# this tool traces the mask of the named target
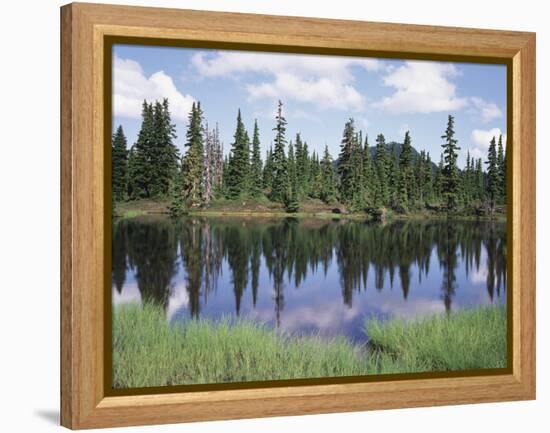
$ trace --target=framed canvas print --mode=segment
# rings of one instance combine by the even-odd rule
[[[529,399],[535,398],[535,36],[531,33],[71,3],[61,8],[61,142],[62,242],[61,297],[62,423],[70,429]]]

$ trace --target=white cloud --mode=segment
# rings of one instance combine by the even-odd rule
[[[324,109],[333,108],[344,110],[350,109],[354,111],[360,111],[364,107],[365,99],[353,86],[342,82],[325,77],[314,79],[305,79],[290,73],[283,72],[278,74],[273,82],[263,83],[256,85],[250,84],[246,87],[251,99],[270,98],[292,99],[301,102],[316,104],[318,108]]]
[[[156,72],[147,78],[140,64],[134,60],[115,57],[113,68],[113,112],[115,116],[134,118],[140,118],[144,98],[151,102],[165,98],[169,98],[170,108],[173,118],[185,121],[195,99],[189,94],[184,95],[178,91],[172,78],[163,71]]]
[[[470,149],[470,155],[475,158],[482,158],[484,161],[487,157],[487,154],[490,142],[494,136],[497,141],[500,135],[502,134],[503,140],[503,144],[505,145],[507,139],[507,135],[500,130],[500,128],[493,128],[488,130],[474,129],[471,134],[471,139],[474,147]]]
[[[480,117],[480,118],[483,123],[487,123],[497,118],[499,118],[503,115],[501,110],[495,103],[486,101],[479,97],[473,97],[469,98],[473,107],[472,112]]]
[[[427,113],[458,110],[464,108],[468,103],[467,98],[457,97],[456,92],[456,86],[448,79],[458,76],[459,72],[454,65],[450,64],[421,61],[407,61],[404,65],[388,71],[383,80],[385,85],[397,89],[394,94],[373,104],[395,114],[408,113]]]
[[[218,77],[239,78],[248,73],[259,73],[265,75],[265,81],[255,84],[247,84],[246,89],[251,99],[258,99],[262,98],[292,100],[313,104],[317,109],[327,109],[331,108],[345,110],[360,111],[364,108],[366,101],[365,96],[360,94],[353,85],[354,77],[351,67],[359,67],[368,71],[376,71],[382,69],[382,62],[375,59],[318,56],[309,56],[286,54],[229,52],[219,52],[212,56],[205,53],[197,53],[191,61],[202,77]]]

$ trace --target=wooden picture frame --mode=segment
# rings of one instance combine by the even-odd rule
[[[531,399],[535,399],[535,34],[531,33],[274,16],[74,3],[61,7],[61,425],[74,429],[352,411]],[[110,271],[106,268],[109,215],[106,211],[110,195],[104,141],[110,137],[110,119],[104,119],[102,106],[110,103],[110,96],[104,90],[104,67],[107,60],[106,41],[111,37],[182,43],[188,46],[237,47],[265,51],[378,56],[419,59],[471,61],[506,64],[510,73],[508,80],[508,138],[510,146],[508,193],[513,199],[509,211],[509,288],[510,369],[498,374],[430,376],[422,374],[346,383],[312,384],[305,382],[297,386],[258,386],[249,388],[132,395],[110,395],[105,377],[105,357],[109,347],[105,337],[106,298],[104,288],[110,281]]]

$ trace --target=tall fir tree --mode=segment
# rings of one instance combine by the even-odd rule
[[[259,130],[258,125],[255,119],[252,143],[251,165],[250,168],[250,193],[252,197],[258,197],[262,194],[263,190],[263,175],[262,177],[263,170],[261,156],[260,143]]]
[[[295,149],[296,165],[298,188],[298,194],[300,198],[307,196],[309,192],[309,161],[308,148],[307,143],[303,142],[302,143],[301,134],[297,132],[296,137]]]
[[[443,197],[443,180],[444,160],[443,153],[441,153],[439,162],[437,168],[435,172],[434,181],[434,193],[438,201],[442,201]]]
[[[181,170],[182,193],[185,204],[187,208],[197,207],[201,205],[203,201],[204,187],[203,159],[204,155],[204,142],[202,120],[203,122],[203,114],[200,103],[201,102],[193,103],[191,111],[189,115],[189,122],[186,137],[185,146],[187,150],[182,161]]]
[[[412,147],[411,143],[410,132],[406,131],[404,140],[399,157],[399,192],[401,204],[406,207],[412,204],[413,200],[414,183],[414,177],[412,155]]]
[[[118,127],[112,138],[112,155],[111,159],[112,163],[112,199],[115,201],[120,201],[126,198],[128,191],[128,158],[127,141],[122,126],[118,126]]]
[[[227,174],[227,197],[233,199],[237,198],[242,194],[248,193],[249,181],[250,159],[249,142],[248,135],[242,120],[240,108],[237,117],[237,124],[231,149]]]
[[[388,157],[389,169],[388,167],[389,177],[388,183],[389,197],[389,202],[386,204],[392,207],[401,209],[404,206],[400,199],[399,189],[400,181],[400,177],[399,162],[397,150],[395,142],[392,142],[389,153]]]
[[[325,148],[322,161],[321,159],[322,182],[322,186],[320,192],[320,199],[329,204],[336,200],[336,182],[332,158],[329,152],[327,144]]]
[[[266,157],[263,172],[263,186],[269,195],[272,187],[273,177],[273,155],[272,157],[273,152],[272,145],[266,152]]]
[[[504,152],[502,139],[502,135],[499,135],[497,155],[497,159],[500,178],[501,183],[500,192],[500,198],[503,203],[506,203],[506,195],[507,191],[506,190],[506,162]]]
[[[154,172],[152,163],[153,135],[153,106],[144,99],[142,106],[141,125],[137,140],[134,146],[131,175],[130,180],[132,187],[132,194],[131,198],[135,199],[140,198],[148,198],[152,196],[151,189],[151,183]]]
[[[286,128],[287,122],[283,115],[282,110],[283,104],[279,99],[276,120],[276,126],[272,129],[275,131],[274,148],[272,156],[273,176],[271,192],[270,198],[276,202],[284,202],[288,188],[288,180],[287,162],[285,153],[286,139]]]
[[[339,180],[339,194],[341,199],[344,204],[349,205],[353,202],[353,192],[355,177],[354,168],[355,170],[353,157],[355,144],[357,138],[355,132],[354,120],[351,117],[345,124],[341,142],[340,153],[338,158],[337,169]]]
[[[485,175],[483,171],[483,166],[481,157],[476,161],[475,170],[475,183],[476,199],[482,201],[484,200],[485,196]]]
[[[288,174],[288,179],[287,190],[284,204],[287,212],[293,213],[298,212],[299,208],[298,189],[298,183],[296,165],[296,161],[292,141],[289,145],[288,154],[287,166]]]
[[[175,132],[175,125],[172,123],[168,99],[164,98],[162,102],[156,101],[153,107],[153,125],[150,158],[152,173],[150,181],[150,193],[152,197],[163,197],[167,195],[171,189],[178,165],[179,157],[179,151],[174,143],[174,139],[177,138]]]
[[[389,157],[387,153],[385,138],[383,134],[379,134],[376,139],[376,153],[375,164],[377,179],[377,188],[375,196],[375,205],[381,207],[386,206],[389,201],[389,187],[388,183],[389,179]]]
[[[362,177],[363,185],[363,190],[364,198],[363,196],[364,206],[369,207],[374,206],[374,202],[376,187],[376,175],[374,167],[370,149],[368,141],[368,135],[365,136],[364,146],[362,150],[362,156],[363,160],[362,163],[363,173]]]
[[[431,158],[429,152],[426,155],[424,162],[426,178],[425,181],[421,200],[423,204],[433,199],[434,192],[433,181],[433,166]]]
[[[496,205],[499,201],[502,187],[502,183],[498,161],[495,136],[493,137],[490,143],[488,151],[488,158],[486,162],[487,166],[487,197],[489,206],[491,211],[494,211]]]
[[[457,146],[458,141],[454,138],[455,134],[454,127],[454,117],[449,114],[445,134],[440,137],[446,141],[442,146],[444,158],[444,165],[442,175],[442,193],[444,201],[448,211],[453,211],[457,208],[459,195],[459,170],[457,164],[458,151],[461,148]]]

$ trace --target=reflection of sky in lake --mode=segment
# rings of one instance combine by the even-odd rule
[[[306,275],[296,287],[292,271],[285,271],[278,303],[273,281],[263,255],[259,259],[258,286],[256,304],[253,303],[252,279],[249,275],[247,285],[240,298],[239,317],[265,323],[285,333],[319,334],[328,337],[344,335],[356,341],[365,340],[364,321],[369,316],[383,319],[395,317],[408,319],[427,314],[445,312],[444,289],[445,274],[436,246],[431,247],[429,271],[413,262],[408,266],[409,288],[405,298],[398,265],[392,279],[387,268],[383,270],[383,282],[381,290],[376,288],[374,264],[370,264],[365,284],[362,280],[348,295],[345,303],[336,248],[334,248],[326,270],[322,263],[313,267],[309,263]],[[502,304],[506,299],[504,280],[501,289],[495,289],[492,300],[488,288],[488,254],[485,242],[480,244],[479,267],[471,264],[468,270],[459,246],[456,251],[455,284],[449,307],[451,311],[497,302]],[[222,317],[236,317],[237,302],[233,281],[233,274],[227,256],[223,256],[215,288],[200,291],[198,317],[216,320]],[[186,286],[187,276],[178,246],[176,271],[171,280],[166,309],[167,318],[171,321],[184,320],[192,317],[189,302],[189,293]],[[113,288],[113,303],[141,302],[142,296],[138,287],[135,268],[129,267],[126,271],[124,284],[120,293]]]

